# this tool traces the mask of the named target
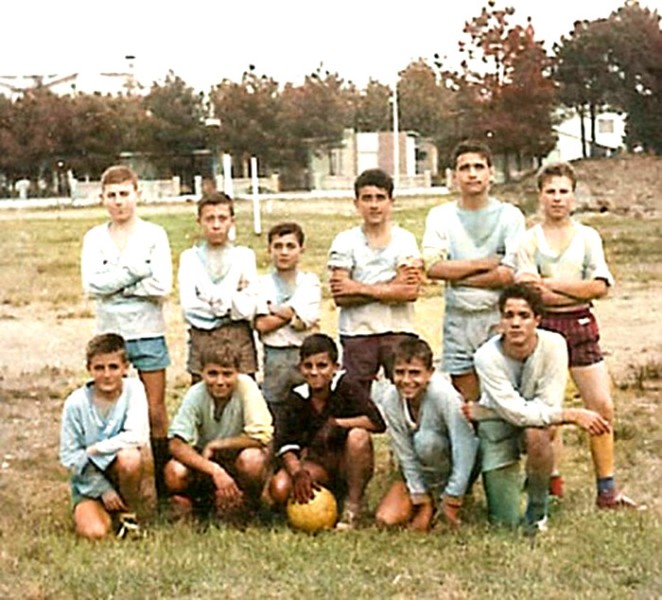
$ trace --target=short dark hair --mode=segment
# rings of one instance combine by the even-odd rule
[[[222,192],[215,191],[204,195],[197,201],[197,216],[200,218],[203,208],[207,206],[225,205],[229,207],[230,215],[234,217],[234,203],[232,198],[228,195]]]
[[[103,173],[101,177],[101,183],[102,191],[107,185],[116,184],[121,184],[129,182],[133,185],[134,189],[138,190],[138,178],[135,172],[129,166],[123,165],[114,165],[107,168]]]
[[[453,168],[457,168],[457,161],[462,154],[473,153],[480,155],[487,163],[490,168],[493,162],[491,150],[484,142],[478,140],[468,139],[460,142],[454,147],[451,153],[451,156]]]
[[[268,233],[268,243],[270,244],[275,239],[290,234],[294,234],[300,246],[303,246],[305,238],[304,232],[299,224],[294,222],[282,222],[272,226]]]
[[[202,370],[209,364],[216,364],[222,367],[230,367],[239,370],[240,364],[240,355],[229,342],[221,342],[205,347],[202,351],[200,357],[200,363]]]
[[[393,357],[393,365],[401,362],[410,363],[415,359],[419,359],[429,371],[433,368],[433,353],[428,343],[424,339],[411,336],[403,340],[396,346]]]
[[[498,304],[500,312],[503,313],[506,302],[510,299],[521,299],[527,302],[535,316],[544,316],[545,309],[540,292],[532,286],[520,283],[516,283],[506,287],[500,293]]]
[[[89,366],[93,358],[99,355],[121,352],[123,362],[128,362],[126,351],[126,344],[124,339],[121,335],[113,333],[106,333],[94,336],[87,344],[86,349],[86,364]]]
[[[307,357],[326,352],[333,363],[338,363],[338,349],[336,344],[330,336],[320,333],[310,335],[304,339],[299,352],[300,361],[303,361]]]
[[[566,177],[571,180],[573,192],[576,188],[577,182],[577,175],[572,165],[566,162],[556,162],[547,164],[541,167],[536,176],[536,181],[538,190],[541,191],[547,180],[553,177]]]
[[[355,198],[359,198],[360,189],[367,186],[373,186],[385,190],[389,198],[393,198],[394,184],[392,177],[382,170],[380,169],[369,169],[362,172],[356,179],[354,185]]]

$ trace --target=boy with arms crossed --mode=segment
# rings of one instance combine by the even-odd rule
[[[107,169],[101,177],[101,197],[110,217],[110,222],[94,227],[86,233],[83,241],[81,261],[82,280],[84,291],[96,300],[96,328],[98,333],[117,333],[125,339],[128,358],[137,370],[146,392],[149,409],[150,431],[157,491],[161,496],[163,492],[162,468],[167,459],[167,434],[168,422],[165,401],[166,367],[171,363],[165,338],[165,322],[163,314],[163,300],[172,288],[172,266],[170,248],[165,230],[161,226],[141,220],[136,213],[136,205],[140,197],[137,176],[129,167],[118,165]]]
[[[494,174],[490,150],[482,142],[464,141],[453,150],[454,180],[461,194],[458,200],[432,208],[428,214],[422,245],[428,278],[446,281],[443,333],[443,369],[450,374],[454,385],[467,401],[476,401],[479,395],[479,386],[473,364],[473,353],[491,335],[499,320],[497,306],[498,290],[512,282],[517,243],[525,227],[523,215],[515,206],[501,202],[489,196],[490,181]]]
[[[432,350],[422,338],[402,341],[395,351],[393,372],[394,382],[385,392],[379,404],[402,477],[394,483],[382,499],[376,514],[377,521],[385,525],[406,525],[413,530],[428,531],[431,526],[436,503],[451,527],[460,526],[459,512],[476,463],[478,442],[473,430],[462,414],[462,398],[454,387],[443,377],[434,371]]]
[[[614,418],[614,409],[610,391],[609,377],[599,344],[599,332],[596,320],[591,311],[591,301],[605,296],[614,281],[605,261],[601,238],[596,230],[571,219],[577,180],[573,167],[566,163],[548,164],[540,170],[537,178],[543,221],[527,231],[517,254],[517,279],[534,287],[542,294],[546,314],[541,323],[542,328],[557,332],[564,336],[568,345],[570,373],[586,407],[598,412],[612,425]],[[617,490],[614,478],[614,447],[613,428],[603,435],[590,437],[590,443],[597,483],[597,507],[602,508],[634,507],[635,503]]]
[[[181,253],[178,274],[180,301],[189,334],[189,353],[187,367],[191,374],[193,383],[200,381],[202,368],[200,356],[205,347],[228,341],[238,353],[239,372],[253,375],[257,370],[256,350],[251,322],[255,314],[256,301],[254,284],[257,278],[255,254],[251,249],[233,244],[227,235],[235,222],[233,200],[222,192],[212,192],[198,200],[197,211],[197,220],[203,240],[199,244]]]
[[[414,334],[413,321],[414,302],[418,296],[421,280],[422,263],[415,238],[411,233],[392,223],[393,195],[393,179],[378,168],[362,172],[355,182],[355,206],[363,220],[363,224],[336,235],[329,252],[330,288],[336,305],[340,308],[339,332],[343,350],[343,365],[349,376],[355,379],[369,391],[373,380],[381,365],[390,379],[393,348],[407,336]]]
[[[576,424],[596,437],[611,431],[610,423],[596,412],[585,409],[564,409],[562,405],[567,378],[567,351],[564,339],[559,334],[537,328],[542,318],[543,305],[539,294],[532,287],[515,284],[504,289],[499,298],[501,334],[492,338],[479,348],[474,358],[481,389],[480,404],[465,403],[462,410],[467,418],[477,420],[482,462],[483,479],[490,522],[515,527],[519,524],[520,491],[522,486],[519,469],[521,447],[526,448],[526,488],[528,499],[525,516],[525,526],[531,534],[544,528],[546,523],[549,484],[553,460],[552,436],[555,425]]]
[[[275,450],[282,467],[272,478],[269,488],[271,498],[277,505],[284,506],[291,495],[297,502],[304,503],[313,498],[313,489],[316,484],[347,489],[343,513],[337,528],[355,528],[360,518],[365,489],[374,472],[374,458],[371,433],[383,432],[385,428],[383,420],[365,388],[338,370],[338,351],[335,343],[328,335],[313,334],[304,340],[300,350],[300,367],[305,383],[291,390],[277,424],[275,443]]]
[[[83,537],[97,540],[107,535],[111,528],[113,514],[137,508],[140,498],[140,488],[143,472],[141,448],[149,442],[148,406],[143,384],[137,379],[125,378],[129,368],[124,339],[113,333],[97,335],[88,343],[86,351],[86,364],[92,380],[75,391],[66,399],[62,413],[59,457],[61,463],[71,471],[71,488],[76,533]]]
[[[304,232],[297,223],[283,222],[272,227],[268,234],[269,252],[273,267],[273,272],[258,278],[259,300],[255,328],[260,334],[264,350],[263,380],[262,391],[272,411],[278,405],[283,403],[292,386],[303,382],[298,367],[299,349],[305,337],[318,326],[320,315],[321,293],[319,278],[315,274],[298,271],[299,258],[304,249]]]
[[[206,348],[200,355],[202,380],[188,390],[169,429],[170,449],[173,459],[168,462],[165,471],[167,485],[172,495],[173,506],[182,516],[191,513],[194,508],[214,508],[217,517],[236,517],[252,508],[257,508],[266,478],[269,459],[268,447],[273,433],[272,418],[256,382],[249,376],[239,372],[239,356],[229,343],[225,342],[215,348]]]

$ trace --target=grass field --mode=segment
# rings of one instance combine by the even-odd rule
[[[100,208],[72,211],[2,214],[0,246],[0,332],[6,348],[0,357],[0,598],[277,598],[322,595],[326,597],[447,598],[654,598],[662,596],[662,504],[658,498],[661,486],[662,440],[660,332],[655,313],[662,305],[662,248],[659,243],[662,226],[660,219],[635,220],[608,215],[587,217],[604,235],[609,260],[620,283],[613,298],[599,307],[604,332],[621,331],[622,321],[635,316],[640,325],[611,340],[610,367],[617,374],[614,389],[619,418],[616,431],[618,474],[628,493],[647,504],[648,510],[625,513],[598,513],[594,508],[594,485],[586,439],[575,430],[566,430],[566,497],[554,510],[549,532],[532,540],[515,533],[487,528],[481,488],[477,485],[461,531],[452,535],[440,525],[427,537],[402,531],[385,532],[369,526],[359,531],[308,536],[291,532],[281,520],[257,523],[243,531],[213,526],[205,530],[154,522],[144,540],[93,544],[77,540],[72,532],[66,473],[57,464],[59,417],[64,397],[83,380],[82,349],[92,329],[92,310],[79,291],[79,256],[82,233],[105,217]],[[272,213],[263,213],[263,229],[284,218],[300,221],[309,237],[302,267],[324,276],[325,254],[335,233],[356,223],[350,200],[312,203],[275,202]],[[193,206],[142,206],[141,214],[168,229],[174,258],[196,238]],[[183,328],[174,293],[169,310],[169,342],[176,361],[169,375],[169,409],[172,414],[185,390]],[[438,348],[441,305],[438,286],[430,284],[419,301],[418,329]],[[421,238],[425,215],[435,199],[417,199],[399,203],[394,218]],[[267,269],[265,236],[252,236],[248,203],[238,205],[238,241],[255,248],[260,269]],[[368,490],[372,510],[390,479],[385,436],[377,436],[377,473]],[[326,297],[323,329],[335,334],[335,316]],[[630,308],[624,312],[611,310],[609,303]],[[651,307],[638,300],[644,296],[656,303]]]

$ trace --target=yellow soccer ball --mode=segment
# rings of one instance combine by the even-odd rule
[[[337,504],[334,496],[327,488],[321,487],[318,489],[314,490],[314,497],[308,502],[304,504],[296,503],[292,498],[288,501],[286,509],[289,524],[292,528],[309,533],[314,533],[326,529],[332,529],[335,525],[338,517],[337,508]]]

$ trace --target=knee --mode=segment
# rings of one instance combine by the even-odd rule
[[[75,515],[75,522],[76,534],[81,537],[92,540],[98,540],[103,538],[109,534],[111,526],[111,520],[109,515],[105,512],[89,514],[89,510],[88,513],[78,514]]]
[[[164,478],[167,489],[173,493],[179,493],[185,491],[188,486],[188,476],[189,472],[187,467],[175,459],[170,459],[164,468]]]
[[[284,469],[280,469],[271,479],[269,486],[269,494],[274,503],[280,505],[284,505],[287,501],[290,495],[292,486],[289,474]]]
[[[268,462],[268,456],[266,450],[259,448],[247,448],[240,452],[236,460],[235,465],[238,472],[252,480],[262,479],[265,475]]]
[[[542,457],[546,456],[552,452],[552,446],[551,441],[552,437],[549,429],[536,429],[530,428],[526,430],[526,449],[529,459]]]
[[[613,423],[615,415],[614,406],[610,394],[607,394],[596,397],[593,402],[591,408],[597,412],[605,419],[609,422]]]
[[[352,455],[370,453],[372,456],[372,441],[370,433],[366,430],[361,428],[353,428],[349,430],[346,443],[346,451]]]
[[[139,448],[124,448],[118,452],[116,459],[116,464],[120,477],[125,477],[137,474],[141,471],[142,465],[142,456]]]

